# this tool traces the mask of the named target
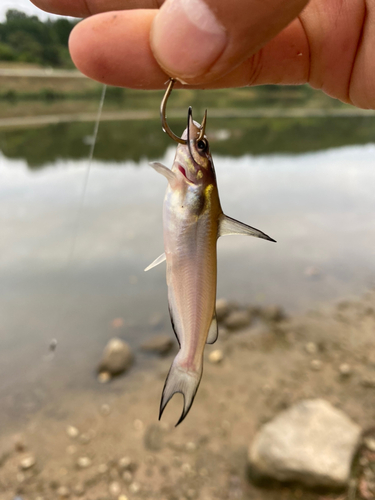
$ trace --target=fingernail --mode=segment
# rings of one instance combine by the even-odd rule
[[[151,43],[154,54],[161,67],[171,76],[179,77],[183,79],[196,77],[205,74],[219,57],[227,44],[227,37],[225,29],[217,19],[204,0],[166,0],[155,19],[153,24],[151,36]]]

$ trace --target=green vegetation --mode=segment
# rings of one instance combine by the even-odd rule
[[[5,61],[40,64],[40,65],[56,67],[73,67],[68,50],[68,39],[71,31],[77,22],[66,19],[48,20],[43,22],[35,16],[29,16],[22,12],[12,9],[7,11],[6,17],[6,21],[0,24],[0,61]]]
[[[249,154],[253,155],[302,153],[355,144],[371,143],[375,134],[375,121],[374,117],[338,118],[325,118],[227,119],[209,119],[208,135],[214,159],[218,155],[235,157]],[[54,163],[58,160],[82,160],[88,157],[93,127],[92,123],[65,123],[57,125],[19,130],[0,131],[0,151],[8,158],[23,158],[31,169],[37,169]],[[116,162],[120,164],[130,160],[137,163],[143,159],[156,160],[163,157],[168,147],[175,147],[168,136],[162,132],[159,120],[147,120],[143,121],[101,122],[94,157],[103,162],[111,163]],[[173,119],[169,121],[172,129],[178,132],[184,128],[186,119],[177,120]]]

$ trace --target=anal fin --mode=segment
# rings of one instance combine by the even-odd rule
[[[171,322],[172,328],[178,342],[179,346],[181,345],[179,337],[177,332],[175,323],[173,315],[171,306],[170,305],[168,306]]]
[[[218,325],[216,315],[216,311],[215,311],[213,316],[212,321],[210,326],[206,343],[209,344],[214,344],[216,341],[218,337]]]
[[[147,267],[144,270],[145,272],[155,267],[166,260],[166,256],[164,252]]]

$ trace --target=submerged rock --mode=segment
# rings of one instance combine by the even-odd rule
[[[231,312],[224,320],[224,325],[230,330],[235,330],[247,327],[251,321],[251,313],[247,310],[240,310]]]
[[[169,335],[163,334],[158,334],[160,335],[155,335],[147,340],[140,345],[142,350],[164,355],[168,354],[172,349],[174,345],[174,341]]]
[[[251,475],[256,478],[271,478],[280,481],[297,481],[307,486],[342,488],[346,486],[349,480],[351,464],[359,443],[361,432],[360,427],[349,419],[343,412],[335,408],[329,403],[321,399],[301,401],[279,415],[260,429],[249,449],[249,470]]]
[[[286,319],[286,315],[282,307],[275,305],[271,305],[261,308],[260,313],[261,317],[266,321],[274,322],[278,322],[283,320]]]
[[[231,309],[229,302],[225,299],[221,298],[216,300],[216,317],[218,322],[222,322],[224,319],[229,313]]]
[[[118,338],[112,338],[108,343],[104,350],[102,358],[98,368],[98,373],[106,372],[113,376],[118,375],[129,369],[132,364],[133,360],[133,356],[130,347],[127,343],[122,340]]]

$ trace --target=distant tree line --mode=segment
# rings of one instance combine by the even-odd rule
[[[60,67],[71,67],[72,65],[68,50],[68,39],[71,31],[77,22],[62,18],[55,20],[51,20],[41,21],[37,16],[29,16],[22,12],[13,9],[9,9],[6,14],[6,21],[0,24],[0,61],[9,61],[31,63],[35,63],[47,66]]]

